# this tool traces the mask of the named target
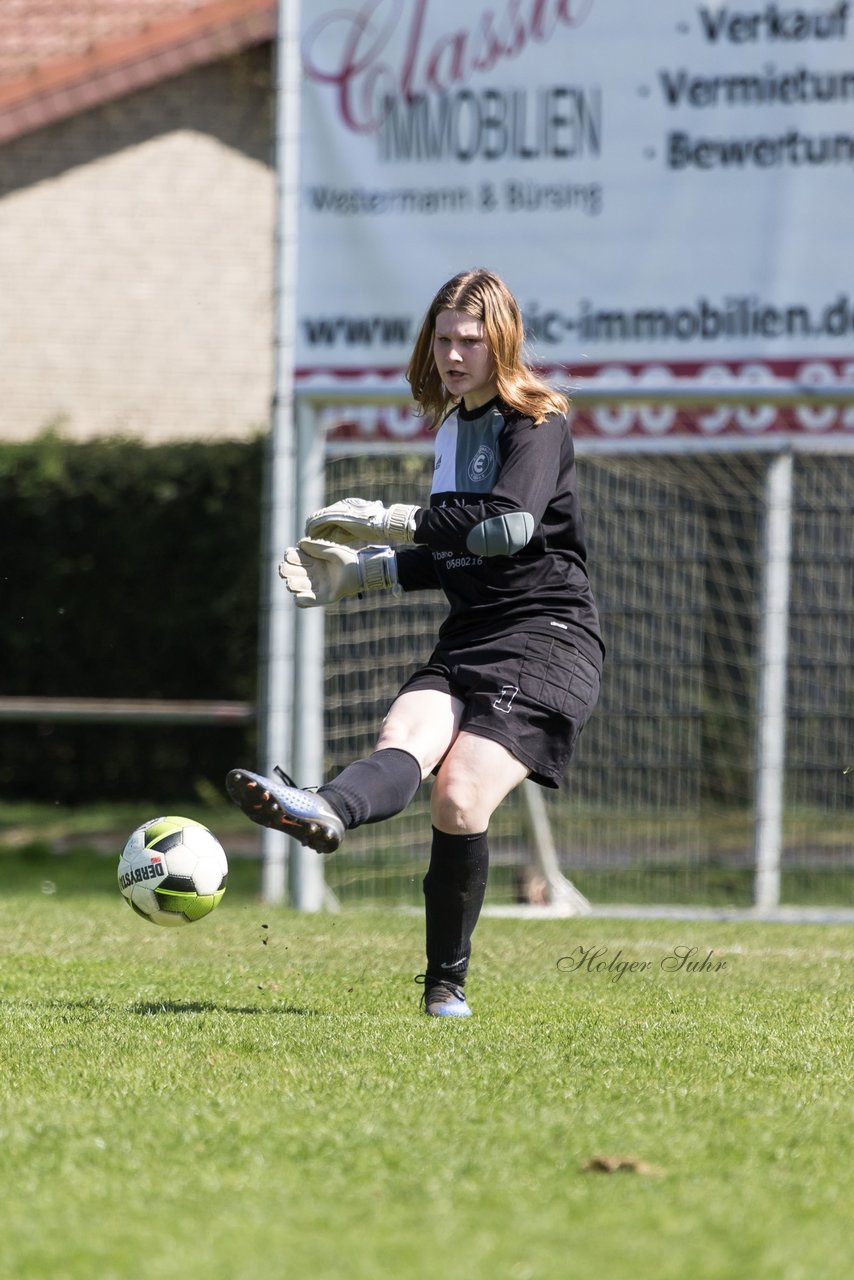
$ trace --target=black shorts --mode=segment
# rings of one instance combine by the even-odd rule
[[[499,743],[530,770],[530,777],[544,787],[557,788],[569,762],[582,729],[589,719],[598,699],[601,677],[597,666],[564,636],[540,632],[522,632],[459,649],[436,648],[425,666],[417,670],[402,686],[400,693],[424,689],[446,692],[465,703],[460,729]]]

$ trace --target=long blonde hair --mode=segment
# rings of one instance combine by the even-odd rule
[[[431,428],[438,426],[457,401],[443,384],[436,366],[433,351],[436,317],[444,310],[460,311],[481,321],[494,362],[497,390],[502,400],[539,425],[549,413],[564,414],[568,409],[568,400],[532,372],[522,357],[523,325],[519,307],[512,293],[498,276],[482,267],[459,273],[438,290],[425,316],[415,343],[406,373],[419,413],[427,419]]]

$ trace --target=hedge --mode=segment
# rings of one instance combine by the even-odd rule
[[[4,695],[254,700],[257,668],[263,442],[189,443],[149,446],[122,438],[73,443],[48,433],[31,443],[0,445],[0,584],[4,608],[0,639],[0,690]],[[221,785],[223,772],[237,759],[254,759],[253,729],[136,726],[53,723],[47,718],[39,724],[0,721],[0,798],[86,802],[102,798],[180,800]]]

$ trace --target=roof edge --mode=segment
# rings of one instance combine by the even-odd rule
[[[85,54],[48,63],[32,72],[0,85],[0,144],[164,80],[274,37],[277,24],[277,0],[219,0],[200,9],[148,26],[133,35],[98,42]]]

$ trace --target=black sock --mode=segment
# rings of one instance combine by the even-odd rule
[[[401,812],[413,799],[421,783],[421,768],[417,760],[407,751],[394,748],[385,748],[349,765],[329,783],[318,788],[318,792],[336,811],[349,829],[368,823],[375,823]]]
[[[488,877],[489,857],[487,833],[452,835],[434,829],[430,863],[423,884],[425,902],[427,969],[428,978],[447,978],[461,986],[465,983],[471,950],[471,938],[482,908]]]

